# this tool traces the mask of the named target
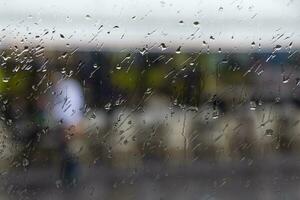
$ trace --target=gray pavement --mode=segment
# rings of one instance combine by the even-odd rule
[[[257,161],[245,160],[232,163],[227,163],[197,162],[180,166],[167,166],[162,164],[151,162],[141,167],[126,169],[119,169],[107,167],[100,165],[90,167],[83,165],[81,169],[80,177],[77,185],[73,188],[65,188],[59,179],[59,171],[57,166],[32,167],[26,170],[12,170],[1,173],[1,192],[0,199],[22,199],[57,200],[70,199],[74,200],[95,199],[107,199],[111,200],[118,199],[126,200],[133,199],[154,200],[170,199],[177,200],[213,200],[220,199],[224,200],[241,199],[262,199],[266,200],[283,199],[300,199],[300,156],[284,156]]]

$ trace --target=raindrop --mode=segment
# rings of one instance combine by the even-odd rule
[[[276,45],[274,48],[274,50],[278,50],[277,51],[281,50],[282,46],[280,45]]]
[[[2,80],[5,84],[6,83],[9,81],[10,77],[3,77]]]
[[[97,69],[95,68],[98,68],[98,66],[99,65],[95,64],[94,63],[93,68]]]
[[[216,39],[212,36],[210,36],[211,41],[212,40],[214,40]]]
[[[255,109],[256,111],[257,106],[255,101],[250,101],[250,110],[254,111]]]
[[[121,68],[122,67],[118,64],[116,67],[117,70],[120,70]]]
[[[110,102],[108,103],[104,106],[105,110],[110,110],[111,109],[111,105],[112,105]]]
[[[88,14],[84,17],[89,20],[91,19],[91,16]]]
[[[64,38],[66,37],[62,34],[60,34],[61,39],[62,38]]]
[[[141,49],[143,50],[139,50],[139,52],[141,55],[145,55],[147,53],[147,49],[145,48]]]
[[[290,78],[289,80],[289,77],[285,77],[284,75],[283,80],[283,82],[284,84],[289,82]]]
[[[131,55],[129,52],[125,57],[126,60],[130,59]]]
[[[296,86],[299,86],[300,84],[300,78],[296,78]]]
[[[92,120],[96,119],[96,114],[93,112],[90,117],[90,120]]]
[[[55,184],[57,188],[61,188],[62,186],[62,181],[61,180],[57,180],[55,183]]]
[[[177,51],[174,53],[179,54],[181,53],[181,46],[179,46],[176,50]]]
[[[179,22],[180,25],[183,25],[184,23],[183,19],[182,21],[181,19]]]
[[[254,40],[251,44],[252,49],[254,46],[255,48],[255,44]]]
[[[218,11],[221,12],[225,9],[221,6],[222,7],[219,7]]]
[[[152,93],[152,89],[151,88],[147,88],[147,91],[146,89],[145,94],[151,94]]]
[[[132,136],[132,141],[136,141],[137,140],[136,136]]]
[[[160,46],[162,51],[166,50],[167,49],[167,45],[166,47],[165,43],[161,43]]]
[[[222,53],[222,49],[220,47],[218,50],[218,53]]]
[[[25,167],[29,165],[29,160],[26,158],[24,158],[22,162],[22,165]]]
[[[265,136],[272,136],[274,133],[275,132],[271,129],[267,129],[265,132]]]
[[[67,16],[66,18],[66,22],[71,22],[73,20],[69,17],[71,16]]]
[[[216,109],[212,114],[212,118],[214,119],[218,119],[219,117],[219,113]]]
[[[194,27],[195,26],[198,26],[200,23],[197,21],[193,22]]]

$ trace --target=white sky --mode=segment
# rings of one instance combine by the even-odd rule
[[[208,43],[212,52],[219,48],[243,51],[241,50],[257,49],[260,42],[263,49],[272,49],[277,43],[284,47],[292,41],[295,49],[300,47],[300,0],[294,0],[188,0],[184,1],[180,0],[88,0],[81,1],[73,0],[54,0],[50,1],[26,0],[0,0],[0,48],[6,48],[14,44],[19,44],[23,38],[26,45],[35,45],[41,43],[48,48],[69,49],[67,48],[93,49],[97,50],[101,47],[108,49],[141,48],[146,45],[157,48],[160,43],[165,43],[171,52],[181,45],[183,50],[208,48],[203,46],[203,40]],[[195,21],[199,22],[198,26],[192,25]],[[254,41],[256,45],[252,48],[251,43]],[[64,39],[60,38],[60,34],[65,35]],[[208,39],[213,35],[214,40]],[[48,31],[48,35],[42,35]],[[178,23],[182,20],[183,24]]]

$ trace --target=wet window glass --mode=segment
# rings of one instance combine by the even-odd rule
[[[296,0],[216,0],[206,1],[154,0],[150,1],[108,0],[97,1],[93,0],[56,0],[43,2],[34,0],[0,0],[0,200],[37,199],[41,200],[84,199],[188,199],[299,199],[300,145],[300,28],[300,2]]]

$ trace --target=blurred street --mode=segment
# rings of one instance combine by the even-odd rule
[[[205,162],[196,162],[191,164],[172,167],[157,163],[150,163],[142,168],[124,169],[117,169],[101,167],[101,165],[89,167],[87,166],[82,167],[80,180],[74,188],[63,188],[59,179],[56,169],[49,167],[29,169],[25,171],[10,171],[1,173],[1,199],[25,199],[54,200],[71,199],[75,200],[88,199],[143,199],[148,200],[159,199],[191,200],[218,199],[222,200],[241,199],[247,199],[251,200],[256,199],[272,200],[279,199],[300,199],[300,193],[299,189],[300,183],[300,158],[297,156],[284,156],[258,161],[245,160],[232,164],[220,164]]]

